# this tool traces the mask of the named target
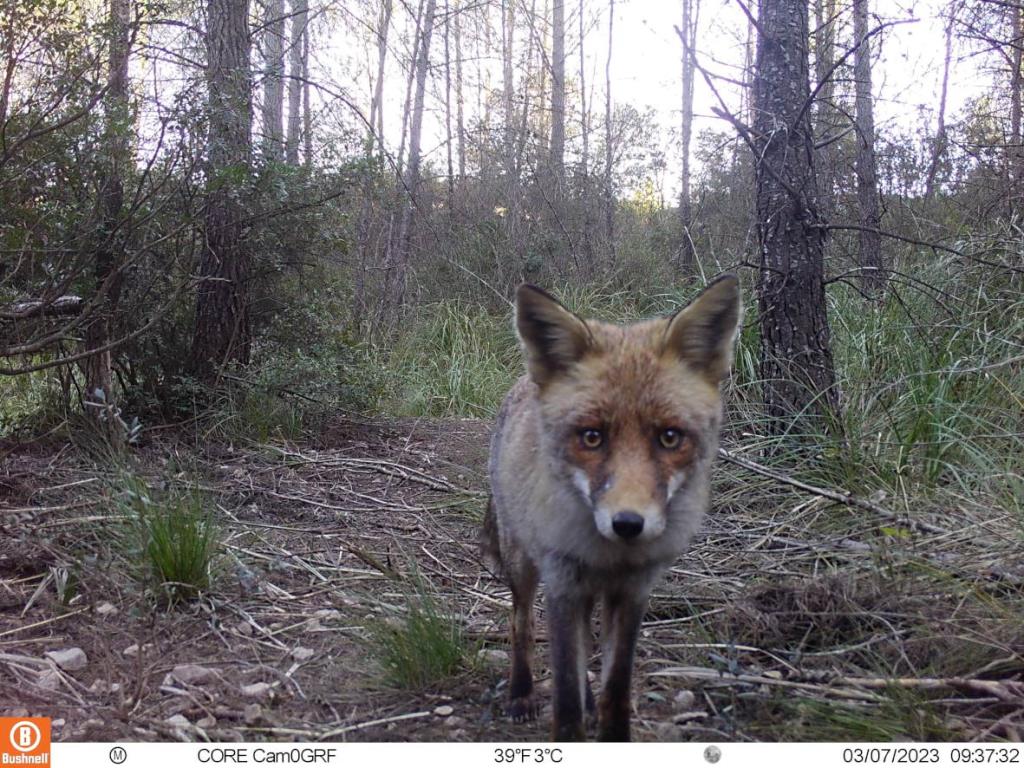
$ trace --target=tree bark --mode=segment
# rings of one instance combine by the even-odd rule
[[[605,73],[606,86],[605,115],[605,158],[604,181],[605,225],[608,251],[612,265],[616,261],[614,237],[615,211],[615,203],[612,174],[613,170],[613,124],[611,85],[611,70],[613,47],[613,32],[615,8],[615,0],[609,0],[608,41],[608,46]]]
[[[515,23],[514,8],[515,0],[503,0],[502,7],[502,70],[504,123],[503,160],[508,174],[512,175],[515,142],[514,125],[514,81],[513,52]]]
[[[249,0],[207,0],[208,28],[206,34],[209,125],[205,246],[200,259],[195,325],[191,354],[191,368],[200,379],[209,382],[215,379],[222,365],[233,362],[245,364],[249,360],[251,340],[248,289],[250,258],[243,225],[246,212],[242,200],[246,197],[251,166],[252,84],[250,63]]]
[[[100,226],[95,258],[94,274],[98,306],[85,330],[85,350],[102,350],[109,345],[122,285],[118,262],[124,247],[118,232],[124,201],[124,175],[131,162],[128,121],[130,117],[128,78],[130,51],[131,0],[110,0],[109,10],[110,30],[109,64],[107,90],[105,97],[105,149],[107,153],[101,178],[98,205]],[[83,365],[85,380],[84,406],[88,415],[112,444],[119,445],[124,437],[118,410],[112,370],[112,351],[107,349],[85,358]]]
[[[804,107],[810,95],[808,64],[808,10],[806,0],[759,0],[759,29],[752,106],[760,267],[758,283],[759,318],[761,335],[760,366],[769,432],[781,435],[788,431],[794,419],[811,420],[814,431],[839,409],[825,299],[824,270],[824,230],[817,214],[818,193],[814,168],[814,144],[809,115]]]
[[[288,101],[288,115],[286,145],[286,162],[293,166],[299,166],[300,144],[300,129],[302,118],[302,100],[304,76],[306,69],[304,61],[305,41],[308,19],[308,0],[292,0],[292,14],[289,62]]]
[[[1020,211],[1020,198],[1024,181],[1024,134],[1022,134],[1022,86],[1024,86],[1024,73],[1022,73],[1022,46],[1024,46],[1024,24],[1022,20],[1024,9],[1008,3],[1006,9],[1010,16],[1010,25],[1012,42],[1010,88],[1011,124],[1007,155],[1007,175],[1010,191],[1009,196],[1008,215],[1012,217]]]
[[[956,4],[954,3],[948,10],[949,15],[945,30],[945,39],[943,71],[938,109],[936,132],[926,180],[924,196],[926,201],[931,201],[934,197],[937,186],[938,171],[947,147],[948,140],[945,120],[946,116],[950,69],[951,65],[954,27],[956,16]]]
[[[590,118],[587,100],[585,66],[586,59],[585,52],[584,0],[579,0],[578,16],[579,32],[579,67],[582,153],[581,160],[581,176],[580,191],[583,216],[583,237],[584,259],[588,272],[594,269],[594,259],[591,228],[592,224],[590,184]]]
[[[405,297],[413,215],[418,203],[421,178],[421,139],[427,74],[429,67],[429,56],[435,17],[436,0],[426,0],[419,35],[421,39],[415,64],[416,88],[409,135],[409,158],[403,181],[406,195],[394,244],[386,271],[387,303],[392,312],[402,308]]]
[[[683,0],[680,32],[682,47],[681,155],[682,165],[681,171],[680,220],[682,231],[682,242],[680,248],[680,268],[686,274],[692,274],[694,270],[695,253],[691,230],[692,224],[690,149],[692,135],[694,90],[696,31],[699,16],[700,0]]]
[[[269,0],[265,8],[264,59],[265,64],[262,113],[263,121],[263,151],[265,159],[276,162],[282,161],[284,156],[284,55],[285,29],[285,0]]]
[[[835,61],[835,44],[837,20],[836,0],[814,0],[815,18],[814,47],[814,69],[816,86],[820,85],[814,107],[814,131],[819,142],[834,138],[840,130],[841,123],[834,102],[835,76],[832,71]],[[819,204],[821,216],[827,221],[834,215],[836,204],[836,187],[839,159],[837,151],[838,142],[828,142],[819,149],[817,165],[820,197]]]
[[[451,5],[450,0],[445,0],[444,36],[444,54],[445,94],[444,98],[445,112],[445,118],[447,173],[447,208],[449,219],[453,216],[455,193],[455,180],[453,156],[453,143],[451,97],[452,93],[450,34]]]
[[[392,0],[382,0],[381,5],[377,33],[377,51],[378,57],[377,70],[369,118],[370,148],[376,145],[379,151],[383,152],[383,98],[387,51],[387,44],[393,5]]]
[[[462,27],[460,1],[456,0],[455,30],[456,82],[455,88],[456,96],[457,153],[458,163],[458,172],[460,183],[464,181],[466,176],[466,161],[463,74],[462,36],[461,31]]]
[[[884,287],[885,283],[881,251],[881,236],[879,229],[881,218],[876,166],[871,63],[870,58],[871,52],[868,17],[869,13],[869,0],[853,0],[854,38],[858,45],[854,53],[856,125],[857,131],[856,175],[860,223],[862,227],[859,238],[859,262],[862,273],[862,290],[869,295],[874,295]]]
[[[565,185],[564,162],[565,134],[565,102],[566,94],[565,71],[565,15],[564,0],[553,0],[552,9],[552,59],[551,66],[552,76],[550,154],[550,163],[556,190],[561,191]]]

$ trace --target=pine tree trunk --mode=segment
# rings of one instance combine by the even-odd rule
[[[105,150],[107,154],[101,176],[98,206],[100,224],[95,255],[94,274],[98,305],[85,331],[85,350],[102,350],[86,358],[83,363],[85,382],[84,406],[88,415],[113,446],[119,445],[124,437],[118,410],[112,370],[112,350],[104,349],[112,340],[112,331],[123,282],[118,268],[123,246],[117,232],[123,209],[124,189],[124,174],[131,161],[129,138],[129,109],[128,70],[130,51],[131,0],[110,0],[109,13],[111,28],[107,92],[105,96],[106,118]]]
[[[699,0],[683,0],[681,25],[679,31],[682,38],[682,93],[681,116],[681,166],[680,219],[682,230],[682,242],[680,248],[680,267],[684,274],[692,274],[695,266],[695,254],[692,236],[692,216],[690,154],[693,117],[695,61],[696,31],[700,5]]]
[[[286,144],[286,162],[293,166],[299,166],[300,142],[300,130],[302,118],[302,98],[305,67],[304,62],[305,39],[308,17],[308,0],[292,0],[292,13],[289,58],[288,102],[288,114]]]
[[[264,43],[264,58],[265,64],[262,113],[263,121],[263,152],[265,159],[276,162],[283,160],[284,154],[284,73],[285,13],[285,0],[271,0],[266,4]]]
[[[616,261],[614,237],[615,223],[615,203],[612,174],[613,170],[613,124],[611,85],[611,68],[613,48],[613,33],[615,9],[615,0],[609,0],[608,41],[608,46],[605,73],[606,86],[605,121],[605,152],[604,191],[605,225],[608,251],[612,265]]]
[[[945,50],[936,131],[930,163],[926,179],[924,196],[926,201],[931,201],[936,193],[938,172],[942,159],[947,147],[948,140],[945,121],[948,96],[948,90],[952,56],[953,37],[955,17],[955,5],[949,8],[949,15],[945,30]]]
[[[407,167],[404,176],[404,186],[407,197],[402,209],[400,220],[386,272],[387,298],[387,308],[394,313],[404,304],[411,240],[413,215],[418,206],[420,181],[422,128],[431,39],[435,20],[436,0],[426,0],[420,31],[420,43],[415,64],[415,94],[409,134],[409,150]]]
[[[760,366],[769,432],[785,434],[794,419],[808,420],[812,432],[825,428],[827,419],[840,406],[834,372],[825,299],[824,270],[824,232],[817,211],[818,193],[814,168],[814,144],[809,116],[803,108],[810,94],[808,67],[808,10],[806,0],[761,0],[753,96],[757,217],[761,255],[758,292],[761,339]]]
[[[581,134],[582,146],[580,192],[583,217],[583,237],[584,259],[587,270],[592,272],[595,265],[591,230],[593,225],[591,208],[590,151],[590,118],[587,99],[585,65],[586,61],[585,52],[584,0],[579,0],[578,16],[579,30],[579,61]]]
[[[1024,73],[1022,73],[1022,45],[1024,45],[1024,25],[1022,21],[1023,8],[1007,4],[1007,11],[1010,15],[1010,23],[1012,42],[1010,90],[1011,114],[1011,125],[1007,156],[1007,176],[1009,184],[1008,207],[1008,215],[1012,217],[1021,211],[1021,196],[1024,186],[1024,134],[1022,134],[1022,86],[1024,86]]]
[[[455,90],[456,94],[457,155],[458,159],[458,172],[460,183],[465,181],[466,173],[466,163],[465,130],[463,77],[462,28],[460,0],[456,0],[455,30],[456,80]]]
[[[814,0],[815,17],[814,58],[815,85],[821,84],[815,104],[814,130],[818,143],[826,142],[818,152],[817,172],[820,198],[819,203],[820,213],[826,222],[833,217],[836,207],[836,185],[839,161],[836,142],[827,142],[841,132],[841,122],[834,104],[835,74],[831,71],[835,62],[835,43],[837,20],[836,0]]]
[[[550,153],[550,163],[556,191],[564,190],[565,106],[566,89],[565,76],[565,17],[564,0],[554,0],[552,7],[552,79]]]
[[[199,274],[202,281],[197,290],[196,316],[191,355],[191,367],[196,375],[207,382],[215,379],[221,367],[230,362],[247,363],[250,355],[249,275],[250,257],[244,235],[245,208],[242,201],[246,195],[251,167],[252,84],[250,64],[249,0],[207,0],[207,81],[209,105],[209,143],[205,246],[200,259]]]
[[[502,9],[502,59],[503,67],[502,71],[504,124],[504,163],[507,174],[512,175],[515,141],[513,116],[514,112],[514,83],[513,52],[515,21],[514,8],[515,0],[503,0]]]
[[[854,30],[854,39],[859,44],[854,53],[857,141],[856,168],[858,201],[861,229],[859,236],[859,261],[862,272],[862,290],[872,297],[884,287],[886,281],[882,263],[880,226],[881,216],[876,166],[869,28],[868,29],[869,0],[853,0]]]

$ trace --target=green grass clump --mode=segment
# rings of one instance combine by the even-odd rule
[[[214,562],[219,550],[218,529],[201,494],[195,491],[155,493],[141,478],[126,474],[119,500],[125,515],[129,533],[126,539],[127,553],[137,580],[158,603],[173,606],[193,599],[209,589],[213,580]]]
[[[370,625],[366,646],[377,667],[382,682],[389,687],[410,690],[421,690],[451,677],[464,667],[471,656],[469,644],[464,634],[461,618],[448,612],[442,602],[419,580],[415,586],[406,591],[406,609],[403,613],[375,620]]]
[[[457,416],[488,417],[495,413],[502,399],[523,368],[509,315],[495,316],[478,306],[465,306],[453,301],[421,307],[411,318],[391,353],[383,364],[389,371],[388,380],[393,382],[383,411],[402,416]]]

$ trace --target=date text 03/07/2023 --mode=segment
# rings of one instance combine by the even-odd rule
[[[966,765],[1021,765],[1021,749],[1017,747],[968,746],[960,747],[953,747],[947,751],[935,746],[909,747],[872,747],[847,747],[843,749],[842,758],[844,763],[873,765],[878,764],[929,764],[946,763]]]

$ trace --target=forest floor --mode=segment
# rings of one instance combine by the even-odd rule
[[[537,722],[513,724],[504,717],[509,591],[481,566],[475,543],[485,500],[489,423],[471,420],[338,421],[312,440],[245,447],[155,429],[133,453],[133,471],[155,488],[180,476],[197,477],[216,515],[221,546],[214,585],[197,600],[169,610],[155,607],[117,558],[117,479],[81,451],[59,442],[0,448],[0,715],[42,714],[55,718],[56,740],[355,740],[514,741],[547,739],[549,708]],[[992,519],[966,499],[955,507],[894,499],[892,519],[720,461],[713,507],[693,551],[678,560],[652,599],[639,646],[634,687],[634,735],[637,740],[787,740],[1020,739],[1024,732],[1024,563],[1020,520]],[[367,627],[383,619],[399,623],[411,581],[426,586],[461,628],[469,650],[459,672],[422,690],[403,690],[383,685]],[[74,647],[87,658],[58,667],[44,654]],[[537,666],[542,694],[549,690],[543,629]]]

